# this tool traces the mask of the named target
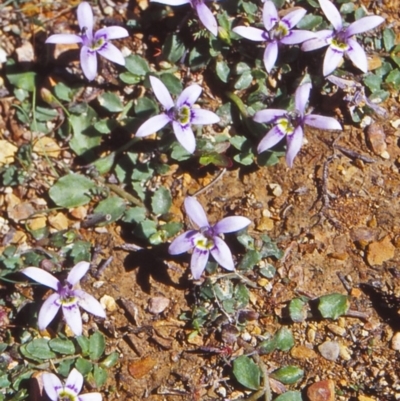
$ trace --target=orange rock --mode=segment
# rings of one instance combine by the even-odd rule
[[[385,236],[381,241],[373,242],[368,246],[367,253],[367,259],[368,263],[372,266],[377,265],[382,265],[386,261],[391,259],[394,257],[395,247],[391,242],[390,236]]]
[[[307,390],[307,396],[310,401],[335,401],[335,386],[333,380],[322,380],[311,385]]]
[[[150,357],[147,357],[142,359],[135,361],[130,362],[128,366],[128,371],[131,376],[136,379],[140,379],[146,375],[156,366],[157,362],[158,361]]]

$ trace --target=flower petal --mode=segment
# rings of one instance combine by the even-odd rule
[[[79,395],[79,401],[102,401],[102,395],[99,393],[86,393],[88,394]]]
[[[267,0],[264,4],[263,11],[263,22],[265,27],[267,31],[269,31],[273,28],[275,24],[279,19],[278,13],[275,4],[271,1]]]
[[[178,122],[174,121],[172,122],[174,133],[178,141],[186,151],[190,153],[194,153],[196,145],[195,137],[193,132],[190,126],[189,125],[183,126]]]
[[[300,85],[297,89],[295,93],[295,109],[301,113],[303,116],[309,98],[311,87],[311,83],[307,83]]]
[[[113,62],[120,65],[124,66],[125,64],[125,59],[122,53],[116,46],[111,43],[107,42],[99,49],[97,51],[100,55]]]
[[[219,123],[220,119],[217,114],[208,110],[203,109],[193,108],[191,111],[191,124],[198,125],[203,125]]]
[[[67,280],[72,286],[73,286],[78,283],[87,272],[89,270],[90,264],[89,262],[80,261],[71,270],[68,275]]]
[[[173,240],[168,249],[168,253],[172,255],[175,255],[184,253],[190,250],[194,246],[193,243],[193,238],[197,232],[196,230],[189,230],[180,235]]]
[[[150,2],[155,2],[172,6],[177,6],[185,4],[190,4],[191,2],[191,0],[150,0]]]
[[[341,130],[342,128],[340,124],[335,118],[331,117],[317,115],[313,114],[308,114],[310,115],[306,115],[304,119],[304,123],[313,127],[324,130],[326,129],[329,130]]]
[[[72,331],[76,336],[78,336],[82,334],[82,320],[80,312],[77,303],[73,303],[73,304],[66,305],[62,305],[62,308],[63,312],[66,322]]]
[[[90,81],[94,80],[97,74],[97,57],[96,52],[93,51],[86,46],[82,46],[80,53],[81,68],[86,78]]]
[[[265,41],[268,37],[268,36],[267,32],[257,28],[244,26],[238,26],[234,28],[233,27],[232,31],[241,36],[247,39],[255,41]]]
[[[281,117],[287,114],[287,110],[275,109],[265,109],[259,111],[254,114],[253,120],[259,123],[268,123],[275,119],[279,117]]]
[[[109,26],[111,27],[107,27],[97,30],[94,36],[95,39],[103,37],[107,40],[117,39],[122,38],[130,36],[128,32],[125,28],[117,26]]]
[[[54,34],[47,38],[45,42],[45,43],[56,44],[67,44],[82,43],[82,39],[80,36],[73,34]]]
[[[277,126],[274,126],[266,135],[260,142],[257,148],[258,153],[261,153],[269,149],[274,146],[282,140],[285,136],[286,135],[282,133]]]
[[[49,296],[45,301],[42,306],[39,312],[38,319],[38,324],[39,330],[44,330],[50,323],[56,315],[61,305],[60,299],[60,295],[58,293],[54,293]]]
[[[170,117],[167,114],[163,113],[158,115],[157,115],[150,118],[145,122],[141,125],[136,133],[136,137],[144,137],[152,134],[158,131],[171,121]]]
[[[104,309],[100,303],[100,302],[95,299],[94,297],[82,290],[74,290],[74,294],[77,296],[78,300],[77,302],[80,307],[81,307],[88,312],[94,315],[102,318],[106,318],[106,314]]]
[[[336,31],[341,31],[343,25],[342,24],[342,19],[340,13],[331,1],[327,0],[319,0],[319,3],[326,17],[331,23]]]
[[[164,84],[161,80],[153,76],[150,76],[149,79],[154,93],[156,97],[166,111],[168,111],[174,107],[174,103],[170,94],[168,90]]]
[[[214,233],[217,235],[221,233],[228,233],[237,231],[241,230],[250,224],[251,222],[248,218],[241,216],[232,216],[224,218],[217,223],[213,228]]]
[[[90,5],[86,2],[81,2],[83,3],[80,3],[77,9],[77,15],[78,21],[81,31],[85,30],[89,32],[88,36],[92,36],[93,28],[93,13]]]
[[[315,36],[314,32],[309,31],[305,30],[291,30],[287,35],[280,40],[280,44],[281,43],[288,45],[298,44],[314,38],[315,38]]]
[[[335,70],[343,56],[343,53],[338,51],[330,46],[329,46],[327,50],[324,58],[323,69],[323,75],[326,76],[333,72]]]
[[[287,135],[287,140],[286,161],[289,167],[293,167],[293,160],[300,150],[303,143],[303,130],[301,126],[297,126],[295,130],[292,135]]]
[[[265,67],[268,73],[270,73],[275,64],[278,54],[278,43],[274,41],[275,42],[268,43],[264,52],[263,60],[265,65]]]
[[[346,30],[346,36],[348,37],[365,32],[369,30],[373,29],[385,21],[386,20],[382,17],[378,16],[367,16],[357,20],[348,26]]]
[[[230,271],[231,271],[235,270],[231,252],[229,248],[225,242],[220,238],[219,237],[215,237],[213,238],[215,245],[214,247],[211,251],[211,253],[214,258],[218,263],[221,266]]]
[[[196,84],[192,84],[183,90],[181,94],[179,96],[176,102],[176,107],[180,108],[185,105],[188,106],[192,106],[197,100],[201,94],[202,90],[200,86]]]
[[[316,37],[315,39],[311,39],[304,42],[301,47],[302,51],[310,51],[318,49],[325,46],[329,44],[327,40],[327,39],[332,37],[334,34],[334,32],[330,30],[322,30],[314,33]]]
[[[347,42],[350,47],[347,51],[346,53],[347,55],[351,60],[355,66],[365,73],[368,71],[368,63],[366,55],[364,50],[361,46],[356,40],[348,38]]]
[[[192,222],[200,228],[208,227],[210,226],[205,212],[201,204],[197,200],[196,198],[188,196],[184,201],[184,205],[186,213]]]
[[[282,21],[286,23],[289,27],[291,29],[303,18],[307,11],[303,8],[299,8],[295,10],[291,12],[290,12],[282,18]]]
[[[43,383],[44,389],[47,395],[50,399],[52,401],[58,401],[58,391],[63,388],[62,382],[60,380],[55,374],[46,372],[41,375],[41,376]]]
[[[83,377],[81,373],[75,368],[71,370],[69,374],[66,382],[65,387],[69,389],[77,395],[79,394],[82,388],[83,384]]]
[[[35,267],[28,267],[26,268],[21,270],[22,273],[35,281],[39,282],[40,283],[57,291],[59,287],[60,281],[55,277],[54,276],[43,269]]]
[[[218,25],[215,17],[211,11],[205,4],[203,1],[196,1],[195,3],[194,1],[196,11],[200,20],[205,27],[215,36],[219,35],[218,34]]]
[[[205,269],[207,262],[209,258],[209,251],[207,250],[201,250],[197,248],[195,248],[192,254],[190,265],[191,272],[195,280],[201,279],[200,278],[202,274]]]

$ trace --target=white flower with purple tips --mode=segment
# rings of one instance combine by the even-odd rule
[[[308,101],[311,88],[311,83],[306,83],[298,87],[295,94],[295,110],[291,111],[276,109],[267,109],[258,111],[254,116],[254,121],[261,123],[273,123],[273,127],[260,142],[257,149],[259,153],[269,149],[286,137],[286,142],[287,146],[286,153],[286,161],[289,167],[293,167],[293,161],[298,152],[299,152],[303,142],[303,128],[305,124],[323,130],[341,130],[342,128],[338,121],[334,118],[312,114],[305,114],[305,109]]]
[[[218,36],[218,27],[216,19],[211,11],[205,4],[205,0],[149,0],[152,2],[156,2],[164,4],[171,6],[177,6],[185,4],[190,4],[197,14],[200,20],[207,30],[211,32],[214,36]]]
[[[353,37],[356,35],[372,29],[384,22],[384,18],[377,16],[366,16],[352,23],[347,27],[343,27],[343,22],[340,13],[331,1],[327,0],[319,0],[319,3],[325,15],[333,26],[334,30],[322,30],[316,33],[317,37],[302,44],[302,51],[311,51],[329,45],[325,55],[323,67],[323,75],[326,76],[333,72],[340,62],[344,55],[348,56],[355,66],[365,73],[368,71],[368,64],[365,52],[358,42]]]
[[[158,115],[152,117],[140,126],[136,134],[137,137],[144,137],[156,132],[171,122],[176,137],[179,142],[189,153],[194,153],[196,144],[195,137],[191,125],[200,125],[213,124],[219,122],[220,118],[213,112],[199,108],[192,107],[202,92],[202,88],[198,84],[193,84],[183,90],[175,104],[168,90],[161,80],[153,76],[149,76],[150,82],[155,95],[163,107],[165,111]]]
[[[76,336],[82,335],[82,318],[79,310],[79,306],[88,312],[102,318],[106,317],[105,311],[99,302],[92,296],[80,289],[76,288],[79,282],[89,269],[91,263],[85,262],[79,262],[70,271],[64,283],[61,282],[51,274],[44,270],[36,267],[28,267],[20,271],[30,278],[57,291],[49,296],[43,304],[39,312],[38,321],[38,326],[40,330],[44,330],[54,318],[61,306],[66,322]]]
[[[63,385],[59,378],[54,373],[43,373],[42,376],[44,390],[51,401],[102,401],[102,395],[99,393],[90,393],[79,395],[83,385],[83,375],[74,367],[69,374],[65,385]]]
[[[240,26],[236,27],[232,30],[239,35],[250,40],[266,42],[266,46],[263,59],[267,72],[270,72],[274,66],[278,56],[278,49],[280,44],[289,45],[298,44],[315,37],[315,33],[304,30],[293,30],[294,26],[301,20],[306,13],[306,9],[300,8],[290,12],[283,17],[279,18],[277,9],[272,1],[267,0],[264,4],[263,11],[263,21],[266,31],[254,27]]]
[[[97,72],[97,53],[109,60],[120,65],[125,65],[125,60],[120,50],[108,41],[115,39],[123,38],[128,36],[128,31],[124,28],[117,26],[112,26],[100,29],[93,34],[94,19],[92,10],[88,2],[82,2],[77,9],[77,13],[78,21],[81,31],[79,35],[73,34],[55,34],[50,36],[45,43],[52,43],[69,44],[78,43],[82,44],[80,55],[81,66],[84,74],[89,81],[95,79]]]
[[[196,230],[190,230],[178,236],[170,245],[168,250],[170,254],[175,255],[183,253],[193,249],[190,265],[192,275],[195,280],[200,278],[206,266],[210,253],[218,264],[230,271],[234,271],[234,264],[231,252],[229,248],[219,235],[234,232],[243,229],[252,222],[244,216],[233,216],[224,218],[212,226],[209,223],[206,215],[200,203],[193,197],[186,197],[184,203],[185,210],[191,221],[200,228]]]

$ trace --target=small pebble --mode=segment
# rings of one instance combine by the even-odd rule
[[[330,331],[335,334],[342,337],[346,334],[346,330],[342,327],[339,326],[335,324],[328,324],[327,326]]]
[[[318,349],[322,356],[326,359],[331,361],[335,361],[337,360],[339,356],[340,348],[339,343],[335,341],[327,341],[318,346]]]
[[[307,392],[307,396],[310,401],[335,401],[335,386],[333,380],[323,380],[313,384],[308,387]]]
[[[391,340],[391,347],[393,350],[400,351],[400,332],[396,332],[393,336]]]
[[[276,197],[277,197],[281,196],[283,192],[282,188],[279,184],[275,183],[272,183],[268,185],[268,187],[272,194]]]
[[[168,307],[170,303],[170,299],[160,296],[158,297],[154,297],[150,298],[148,306],[148,311],[153,314],[156,315],[161,313]]]
[[[103,307],[103,308],[109,312],[111,312],[115,311],[118,307],[114,298],[110,296],[106,295],[105,295],[100,299],[100,303]]]

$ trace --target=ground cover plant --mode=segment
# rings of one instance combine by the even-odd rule
[[[375,3],[321,0],[225,1],[54,2],[9,0],[0,5],[0,146],[0,232],[2,240],[0,262],[0,400],[143,400],[361,400],[399,400],[400,302],[399,138],[398,93],[400,82],[397,10],[390,2],[382,7]]]

